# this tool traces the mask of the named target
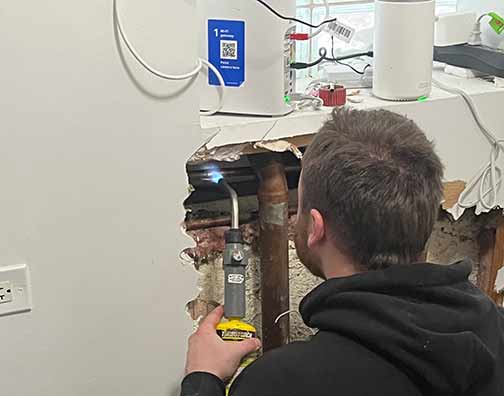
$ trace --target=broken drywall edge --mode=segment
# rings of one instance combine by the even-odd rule
[[[188,233],[184,223],[181,230],[194,242],[194,247],[185,248],[180,254],[180,258],[185,255],[188,258],[184,261],[193,268],[198,275],[197,285],[196,283],[197,292],[196,296],[187,302],[185,306],[185,312],[186,314],[192,322],[193,326],[193,331],[197,330],[202,319],[207,316],[210,311],[216,308],[219,304],[215,302],[206,302],[206,308],[200,303],[204,301],[200,297],[204,287],[201,285],[202,274],[198,265],[197,266],[196,258],[191,256],[190,251],[198,248],[199,238],[196,233]],[[211,303],[213,306],[209,307]]]
[[[482,204],[481,200],[478,200],[479,189],[472,187],[468,188],[465,182],[459,180],[452,182],[445,182],[444,185],[445,200],[443,203],[443,209],[450,213],[455,221],[459,220],[468,208],[474,208],[474,212],[478,216],[485,213],[489,213],[493,210],[503,207],[504,200],[501,194],[501,199],[497,201],[497,205],[493,208],[489,208]],[[474,205],[460,204],[461,199],[467,202],[474,203]]]
[[[504,207],[502,200],[497,203],[496,207],[490,209],[482,205],[479,201],[476,206],[470,209],[474,208],[475,215],[479,216],[483,214],[492,212],[494,210]],[[451,208],[446,211],[453,217],[454,221],[459,220],[468,208],[462,206],[457,203]]]
[[[312,113],[303,113],[291,116],[284,117],[273,120],[269,119],[247,123],[241,123],[233,125],[222,126],[220,131],[206,144],[207,149],[212,149],[215,147],[246,143],[253,144],[254,142],[284,140],[301,135],[315,134],[328,118],[330,113],[320,111]]]
[[[198,163],[209,161],[230,162],[238,161],[244,154],[251,154],[251,150],[257,150],[258,152],[265,151],[281,153],[291,151],[298,159],[302,159],[303,154],[297,145],[287,140],[260,141],[258,142],[250,142],[241,144],[216,147],[209,149],[205,147],[200,148],[190,159],[188,162],[189,165],[194,165]]]
[[[463,215],[465,212],[467,208],[460,206],[457,202],[453,207],[447,210],[448,213],[452,216],[454,221],[458,221]],[[487,213],[491,211],[489,210],[483,210],[483,209],[479,204],[474,210],[476,215],[479,215],[483,213]]]
[[[186,306],[187,312],[190,315],[191,319],[197,323],[199,322],[201,318],[205,317],[212,311],[220,305],[217,301],[210,301],[203,299],[198,296],[193,300],[189,301]]]
[[[281,153],[289,151],[291,152],[300,160],[302,159],[303,155],[299,148],[293,144],[287,141],[283,140],[279,140],[277,141],[259,142],[254,144],[254,148],[261,148],[270,151],[274,152]]]
[[[243,154],[244,150],[251,144],[246,143],[245,144],[231,145],[219,147],[215,147],[211,149],[206,148],[208,147],[203,147],[199,150],[189,159],[188,164],[193,165],[202,162],[210,161],[229,162],[234,162],[239,160]]]
[[[207,147],[210,150],[216,147],[248,143],[248,144],[263,140],[276,125],[278,121],[277,120],[272,122],[273,121],[249,124],[242,124],[223,127],[219,133],[215,135],[215,137],[208,142]]]
[[[201,146],[201,147],[205,147],[221,132],[222,128],[220,127],[216,127],[214,128],[206,129],[202,129],[202,133],[204,138],[204,142]]]

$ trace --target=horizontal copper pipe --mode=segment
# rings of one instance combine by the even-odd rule
[[[231,216],[220,216],[222,217],[208,218],[190,220],[185,222],[185,226],[187,231],[192,231],[211,228],[220,227],[227,227],[231,226]],[[249,223],[258,220],[260,214],[256,213],[251,213],[240,217],[240,224]],[[297,208],[289,208],[289,215],[295,215],[297,212]]]

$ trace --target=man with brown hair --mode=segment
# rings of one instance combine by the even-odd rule
[[[230,393],[237,396],[298,395],[329,396],[402,395],[448,396],[504,396],[504,313],[467,279],[473,266],[468,259],[449,266],[421,263],[422,255],[437,218],[442,195],[443,168],[433,146],[415,123],[399,115],[383,110],[374,111],[338,110],[320,130],[304,156],[298,194],[298,218],[296,228],[296,246],[299,257],[309,270],[326,281],[306,296],[299,307],[306,325],[320,330],[310,341],[292,344],[267,353],[244,371],[233,384]],[[187,375],[182,385],[182,395],[216,396],[224,395],[224,383],[236,370],[242,358],[260,346],[253,340],[237,343],[224,343],[215,333],[215,327],[224,314],[221,307],[206,318],[190,340],[186,370]]]

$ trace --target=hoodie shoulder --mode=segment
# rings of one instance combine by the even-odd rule
[[[418,396],[419,392],[404,374],[389,363],[357,343],[333,333],[327,333],[321,332],[310,341],[306,342],[296,342],[269,352],[246,369],[238,378],[233,385],[231,395],[238,396],[259,395],[263,396],[284,395],[297,396],[313,394],[319,396],[333,396],[336,389],[338,396],[348,396],[358,394],[363,396],[381,394],[392,396],[401,395]]]

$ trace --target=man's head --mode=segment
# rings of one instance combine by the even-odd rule
[[[364,271],[384,268],[394,265],[414,262],[419,259],[432,232],[438,213],[443,194],[443,167],[432,144],[414,122],[400,115],[384,110],[371,111],[337,110],[316,136],[304,155],[298,196],[299,200],[296,239],[296,246],[300,258],[310,271],[318,276],[324,277],[323,262],[328,260],[329,252],[337,252],[339,257],[343,257],[355,267],[355,271]],[[336,262],[330,265],[340,265]]]

